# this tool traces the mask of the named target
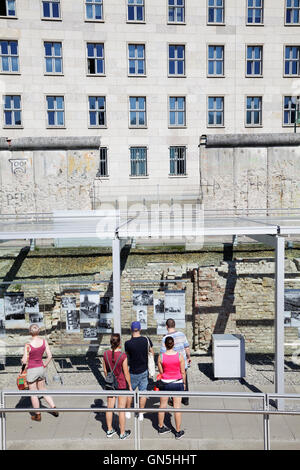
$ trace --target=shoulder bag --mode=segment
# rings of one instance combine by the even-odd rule
[[[109,366],[110,370],[107,374],[105,378],[104,377],[106,389],[111,390],[117,390],[118,388],[118,382],[116,377],[114,374],[114,370],[116,369],[117,363],[123,354],[122,351],[116,362],[114,366],[114,368],[112,368],[108,358],[108,354],[106,354],[106,359]]]
[[[27,346],[26,351],[27,349],[27,360],[25,365],[23,364],[20,372],[17,378],[17,386],[19,390],[28,390],[29,388],[29,386],[27,380],[27,370],[29,359],[29,353],[30,349],[28,344],[25,346]]]
[[[154,357],[152,353],[150,351],[150,342],[148,337],[147,336],[148,348],[148,372],[150,377],[154,377],[155,375],[155,366]]]

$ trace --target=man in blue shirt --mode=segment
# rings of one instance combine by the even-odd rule
[[[166,321],[166,325],[168,333],[162,340],[160,352],[162,353],[166,352],[165,341],[166,337],[171,336],[174,340],[174,350],[182,354],[184,358],[185,362],[186,382],[186,391],[188,391],[187,370],[191,363],[190,347],[186,337],[184,333],[176,330],[175,325],[176,327],[175,320],[170,318]],[[184,405],[188,405],[189,401],[188,397],[181,398]]]

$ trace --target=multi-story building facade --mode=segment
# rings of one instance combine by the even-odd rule
[[[20,137],[48,137],[99,136],[101,140],[100,161],[97,175],[102,181],[98,185],[102,192],[149,192],[167,188],[170,193],[195,187],[199,184],[199,136],[208,133],[294,133],[295,111],[295,97],[300,94],[300,0],[23,0],[0,0],[0,90],[1,96],[0,134],[9,139]]]

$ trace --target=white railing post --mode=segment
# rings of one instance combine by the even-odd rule
[[[264,433],[264,450],[270,450],[270,427],[269,414],[267,413],[263,415]],[[265,394],[264,399],[264,409],[265,411],[269,411],[269,403],[268,394]]]

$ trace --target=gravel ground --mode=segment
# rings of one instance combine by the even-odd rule
[[[56,385],[60,385],[62,380],[64,386],[69,388],[82,386],[97,389],[103,383],[102,374],[102,367],[99,358],[88,360],[84,357],[70,357],[63,359],[56,358],[48,367],[48,380],[49,384],[53,389]],[[242,383],[246,383],[254,389],[262,386],[274,385],[274,359],[269,356],[252,356],[246,359],[246,376]],[[199,356],[193,356],[192,363],[188,373],[189,383],[195,391],[197,388],[197,384],[212,384],[216,385],[221,384],[239,383],[239,379],[214,379],[212,357],[208,355],[203,355]],[[7,358],[7,364],[0,364],[0,388],[14,388],[16,383],[16,376],[20,369],[20,358]],[[293,363],[291,358],[287,357],[285,363],[285,385],[300,385],[300,366]]]

